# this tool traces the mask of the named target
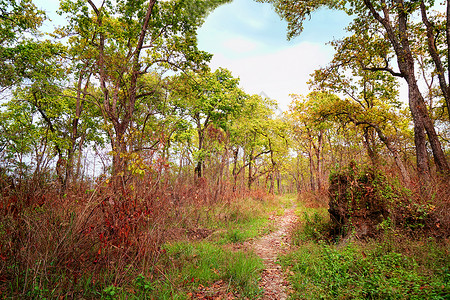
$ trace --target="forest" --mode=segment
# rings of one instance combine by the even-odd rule
[[[450,1],[425,0],[255,0],[269,4],[288,25],[287,39],[295,38],[318,9],[342,10],[353,18],[344,38],[330,42],[335,51],[333,59],[311,74],[307,95],[293,94],[288,110],[279,112],[277,100],[245,92],[238,78],[225,68],[211,69],[208,64],[213,55],[198,48],[197,31],[212,11],[231,0],[59,0],[59,7],[44,8],[57,11],[65,23],[57,24],[32,0],[0,0],[0,299],[449,299],[450,295],[450,46]]]

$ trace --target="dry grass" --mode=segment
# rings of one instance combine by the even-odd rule
[[[131,180],[120,190],[114,189],[106,180],[91,187],[88,183],[78,183],[70,187],[65,195],[60,195],[58,190],[50,185],[40,185],[36,189],[36,184],[30,181],[19,187],[13,187],[4,182],[1,183],[0,220],[0,297],[75,297],[94,298],[99,296],[98,292],[109,286],[124,285],[132,281],[140,274],[144,274],[155,265],[162,254],[161,245],[169,239],[179,239],[184,233],[193,237],[204,235],[201,220],[210,207],[226,206],[229,216],[241,209],[243,204],[235,200],[236,196],[231,190],[231,186],[223,185],[220,190],[203,180],[193,184],[164,185],[162,180],[154,175]],[[259,190],[248,194],[254,199],[265,200],[267,195]]]
[[[322,190],[318,192],[314,191],[306,191],[298,195],[298,201],[302,203],[306,208],[328,208],[328,194],[327,190]]]

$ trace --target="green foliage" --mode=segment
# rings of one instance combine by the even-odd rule
[[[7,88],[14,86],[28,79],[32,79],[39,74],[45,73],[46,69],[52,65],[47,62],[52,61],[52,55],[57,55],[58,51],[52,51],[59,46],[46,41],[39,41],[35,39],[39,34],[38,29],[42,24],[46,17],[44,12],[37,9],[31,0],[2,0],[0,3],[0,57],[2,57],[0,64],[0,72],[2,76],[0,79],[0,87]]]
[[[391,142],[403,135],[407,138],[411,136],[408,121],[413,121],[415,128],[416,155],[421,181],[429,181],[428,166],[425,145],[425,136],[421,136],[416,132],[423,131],[423,123],[427,125],[427,133],[439,173],[448,173],[449,169],[439,137],[434,131],[442,131],[429,116],[427,106],[432,107],[444,97],[448,108],[450,102],[444,68],[448,46],[445,37],[438,34],[442,28],[439,24],[449,17],[444,13],[436,13],[432,11],[437,6],[439,11],[444,11],[444,2],[426,1],[375,1],[335,0],[329,1],[317,0],[298,2],[287,0],[259,0],[272,4],[279,15],[288,22],[288,37],[291,38],[301,33],[305,21],[316,11],[322,8],[340,9],[353,17],[353,21],[347,29],[352,35],[332,44],[337,48],[335,57],[329,67],[316,71],[312,84],[319,89],[345,94],[358,109],[352,112],[339,107],[330,114],[346,125],[345,118],[364,130],[367,137],[371,131],[375,130],[378,136],[390,151],[406,182],[410,181],[406,168],[398,155],[398,146]],[[409,97],[410,111],[413,117],[400,111],[400,102],[395,98],[398,94],[398,85],[395,78],[405,78],[410,90]],[[415,65],[419,65],[420,72],[428,89],[426,96],[421,94],[417,83],[419,79],[414,71]],[[376,144],[368,139],[365,143],[372,161],[377,162]],[[425,113],[419,117],[417,107],[421,106]],[[430,102],[426,104],[424,98],[430,97]],[[439,84],[433,82],[437,76]],[[440,88],[440,93],[434,92]]]
[[[295,248],[289,253],[280,257],[280,261],[294,290],[292,299],[447,299],[450,294],[450,283],[448,275],[450,264],[448,257],[449,247],[447,241],[438,241],[432,238],[417,238],[413,239],[392,228],[389,220],[385,220],[380,226],[385,226],[385,233],[376,239],[367,240],[363,242],[342,242],[338,244],[329,244],[326,239],[316,239],[318,233],[326,227],[323,209],[305,208],[300,202],[298,210],[304,212],[305,216],[301,221],[302,225],[295,228],[292,233],[293,242],[298,241]]]
[[[434,266],[427,266],[418,263],[415,254],[409,255],[385,249],[384,245],[375,243],[367,245],[350,244],[341,247],[310,243],[302,246],[297,250],[281,258],[282,264],[292,272],[289,279],[292,283],[295,291],[294,298],[299,299],[334,299],[341,297],[356,299],[446,299],[450,294],[450,285],[448,281],[448,273],[449,261],[441,265],[437,262],[445,259],[445,252],[440,251],[439,257],[427,257],[428,263],[435,262]],[[432,249],[439,246],[434,244]]]
[[[113,152],[113,175],[127,175],[127,152],[133,152],[136,147],[139,151],[144,148],[152,148],[170,138],[175,126],[176,120],[166,106],[167,82],[157,75],[169,71],[182,71],[203,70],[207,68],[206,63],[211,59],[211,55],[197,48],[196,31],[203,22],[208,13],[217,6],[228,1],[187,1],[173,0],[166,1],[106,1],[97,7],[93,1],[61,1],[60,12],[67,17],[67,25],[57,30],[57,34],[62,37],[68,37],[69,51],[71,58],[71,65],[79,83],[76,88],[77,94],[87,95],[87,90],[94,89],[90,94],[95,95],[92,100],[100,110],[104,123],[103,129],[109,138]],[[133,126],[139,130],[142,134],[135,134]],[[98,82],[92,81],[94,77],[98,78]],[[145,139],[148,132],[151,138]]]
[[[121,289],[113,285],[110,285],[103,289],[102,299],[108,299],[106,300],[116,299],[116,298],[120,293],[120,291]]]
[[[144,297],[151,296],[152,292],[156,287],[156,283],[146,279],[144,275],[140,274],[139,274],[135,280],[134,284],[136,288],[138,297]]]

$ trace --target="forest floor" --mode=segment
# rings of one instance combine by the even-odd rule
[[[235,251],[239,251],[252,252],[262,259],[264,264],[264,268],[261,273],[261,277],[259,281],[259,285],[262,294],[257,299],[270,300],[286,300],[292,291],[281,266],[278,261],[279,255],[284,255],[290,251],[290,232],[297,222],[298,217],[295,213],[296,205],[294,204],[289,208],[284,208],[283,214],[272,212],[269,217],[269,221],[273,226],[271,232],[263,236],[240,243],[229,245],[225,247]],[[239,295],[228,293],[224,282],[220,281],[208,287],[203,287],[203,292],[197,293],[193,299],[232,299],[241,298]],[[288,203],[290,199],[286,199],[283,200]]]
[[[126,264],[129,260],[117,261],[117,254],[110,249],[88,247],[98,251],[86,256],[87,271],[78,278],[63,264],[56,268],[50,264],[60,258],[49,244],[49,237],[58,236],[55,229],[77,228],[77,223],[71,227],[53,227],[41,230],[43,234],[30,232],[42,239],[38,254],[35,249],[22,249],[31,259],[1,265],[5,258],[0,256],[0,299],[63,299],[67,298],[88,299],[232,300],[267,299],[334,299],[338,298],[355,299],[450,299],[450,244],[448,240],[423,234],[413,237],[392,226],[386,227],[381,236],[368,240],[329,241],[330,223],[326,203],[313,194],[305,194],[298,198],[295,194],[263,198],[258,195],[205,207],[186,207],[179,214],[186,217],[167,226],[166,234],[173,229],[174,237],[159,245],[158,257],[148,261],[137,253],[132,264]],[[64,216],[57,215],[54,209],[44,208],[29,210],[27,217],[31,224],[54,224],[43,220],[64,220]],[[62,253],[72,253],[69,248],[74,244],[73,240],[66,239]],[[102,258],[102,264],[91,266],[90,259]],[[40,258],[55,255],[44,261]],[[83,239],[86,234],[82,231],[80,235]]]
[[[431,236],[413,239],[397,230],[388,228],[383,234],[375,239],[362,241],[357,239],[339,243],[329,241],[329,220],[327,206],[306,198],[301,201],[285,196],[277,199],[278,205],[275,211],[269,212],[269,222],[265,227],[270,228],[270,232],[266,231],[261,235],[235,243],[227,243],[224,248],[234,253],[246,253],[254,255],[264,263],[259,269],[257,277],[252,278],[243,276],[242,280],[255,281],[256,288],[254,294],[242,293],[235,289],[230,289],[230,284],[225,280],[216,281],[212,284],[197,291],[191,299],[203,300],[234,299],[261,299],[265,300],[306,299],[333,299],[344,297],[351,299],[365,299],[369,298],[388,299],[450,299],[450,245],[447,240],[440,240]],[[230,282],[235,278],[231,277]]]
[[[277,263],[277,259],[280,254],[285,254],[289,249],[289,237],[288,233],[297,220],[297,217],[294,211],[294,207],[290,209],[286,209],[284,215],[271,217],[277,226],[276,230],[254,242],[252,246],[256,254],[264,260],[265,268],[262,273],[262,277],[260,284],[264,291],[264,295],[262,299],[272,300],[282,300],[287,299],[289,287],[289,283],[285,279],[281,266]]]

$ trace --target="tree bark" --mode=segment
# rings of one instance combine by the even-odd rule
[[[397,58],[397,62],[401,75],[408,84],[408,94],[410,111],[413,117],[418,175],[422,184],[429,182],[430,176],[430,172],[426,147],[426,135],[428,138],[436,165],[439,172],[448,175],[450,170],[434,127],[425,104],[423,97],[418,87],[415,75],[414,59],[410,47],[410,43],[408,35],[408,27],[407,22],[408,16],[402,0],[395,0],[398,21],[396,30],[392,26],[390,18],[390,12],[386,6],[382,7],[384,16],[381,16],[375,9],[371,0],[364,0],[365,5],[370,11],[373,17],[382,24],[393,47]]]
[[[250,190],[254,179],[253,178],[253,156],[254,150],[252,149],[249,156],[248,167],[248,189]]]
[[[435,66],[436,72],[438,78],[441,91],[446,103],[447,108],[450,108],[450,89],[447,83],[445,76],[445,68],[439,56],[435,38],[434,27],[428,18],[427,14],[427,10],[425,6],[424,1],[421,1],[420,6],[422,20],[425,25],[427,38],[428,51],[432,59]],[[447,52],[447,58],[450,58],[450,51],[449,47],[450,39],[450,14],[450,1],[447,1],[447,8],[446,17],[447,21],[446,28]],[[450,119],[450,109],[448,109],[448,113]],[[447,71],[450,72],[450,69]]]
[[[363,130],[363,134],[364,138],[363,142],[366,147],[368,155],[370,159],[373,166],[375,167],[379,165],[379,162],[378,155],[374,147],[373,137],[371,136],[371,132],[370,127],[364,127]]]

